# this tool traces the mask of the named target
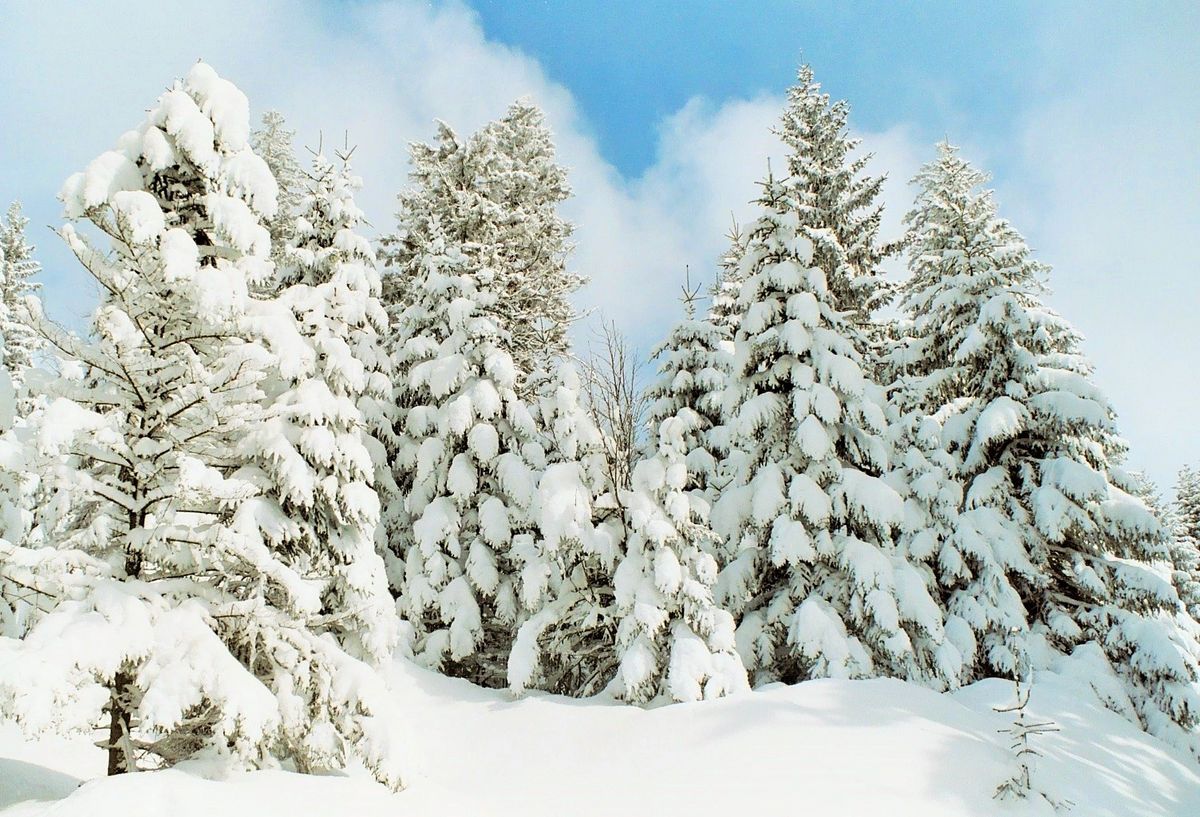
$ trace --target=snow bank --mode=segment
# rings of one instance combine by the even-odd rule
[[[1001,729],[1011,718],[992,709],[1012,702],[1012,684],[990,679],[947,696],[892,680],[810,682],[792,687],[777,685],[719,700],[644,710],[595,699],[581,701],[536,694],[520,700],[401,664],[391,674],[391,684],[422,740],[423,768],[408,790],[395,796],[363,776],[306,777],[276,770],[223,776],[197,763],[170,771],[77,782],[103,774],[103,755],[84,741],[23,742],[12,727],[0,727],[0,814],[4,817],[122,815],[126,817],[210,817],[215,814],[293,817],[298,814],[406,817],[449,815],[574,816],[619,814],[656,817],[749,814],[887,815],[920,817],[1055,814],[1045,801],[996,802],[991,792],[1014,771]],[[1200,767],[1096,704],[1090,691],[1061,676],[1039,675],[1031,703],[1033,717],[1054,719],[1062,731],[1038,738],[1034,782],[1054,796],[1075,803],[1069,813],[1089,817],[1182,817],[1200,814]]]

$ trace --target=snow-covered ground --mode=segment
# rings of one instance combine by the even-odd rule
[[[0,726],[0,816],[169,817],[341,815],[395,817],[449,815],[685,816],[801,813],[821,815],[1031,815],[1055,813],[1045,801],[997,802],[991,793],[1014,769],[1001,729],[1011,718],[992,709],[1012,701],[1012,684],[988,680],[947,696],[896,681],[815,681],[792,687],[779,685],[725,699],[645,710],[597,699],[580,701],[535,694],[519,700],[398,663],[390,683],[410,714],[413,745],[420,757],[420,772],[407,790],[394,796],[364,776],[311,777],[275,770],[213,778],[212,770],[195,764],[169,771],[103,778],[103,754],[81,739],[23,740],[12,725]],[[1200,766],[1093,703],[1091,694],[1058,676],[1039,675],[1030,709],[1035,716],[1053,719],[1062,731],[1038,738],[1034,783],[1060,800],[1074,801],[1069,813],[1085,817],[1200,816]]]

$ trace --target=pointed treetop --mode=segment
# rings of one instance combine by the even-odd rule
[[[698,284],[694,287],[690,284],[690,267],[685,264],[685,284],[681,288],[682,292],[680,299],[684,306],[686,316],[690,319],[694,318],[696,310],[696,303],[699,299],[699,294],[702,286]]]
[[[899,249],[898,244],[880,242],[879,234],[882,215],[881,188],[885,177],[864,175],[872,154],[854,155],[862,140],[849,135],[849,105],[844,100],[832,101],[815,79],[810,65],[801,65],[796,82],[787,92],[787,104],[777,133],[787,148],[787,177],[781,181],[800,218],[800,231],[814,243],[816,264],[824,271],[837,307],[860,326],[872,326],[872,313],[891,299],[891,287],[880,271],[881,262]]]

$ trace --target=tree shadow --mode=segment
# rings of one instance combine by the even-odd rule
[[[60,799],[72,793],[82,783],[80,779],[44,766],[10,758],[0,757],[0,810],[19,803],[29,801],[51,801]]]

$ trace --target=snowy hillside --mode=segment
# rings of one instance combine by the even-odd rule
[[[317,777],[270,771],[236,775],[218,784],[205,778],[205,767],[189,763],[171,771],[103,778],[104,754],[82,740],[23,743],[11,727],[0,728],[0,815],[79,817],[120,813],[129,817],[237,815],[421,815],[661,815],[778,814],[797,810],[820,815],[1030,815],[1055,813],[1044,801],[997,802],[991,793],[1014,769],[1000,733],[1010,717],[992,710],[1011,702],[1012,685],[998,680],[983,681],[947,696],[894,680],[846,681],[820,680],[789,687],[780,685],[715,701],[645,710],[596,699],[582,701],[538,694],[519,700],[398,663],[390,676],[392,691],[405,702],[422,772],[408,789],[394,796],[365,776]],[[1068,813],[1090,817],[1183,816],[1200,814],[1200,771],[1182,755],[1090,702],[1091,694],[1056,675],[1039,675],[1031,706],[1034,716],[1053,719],[1062,729],[1035,744],[1046,753],[1034,768],[1034,782],[1059,799],[1074,801]]]

